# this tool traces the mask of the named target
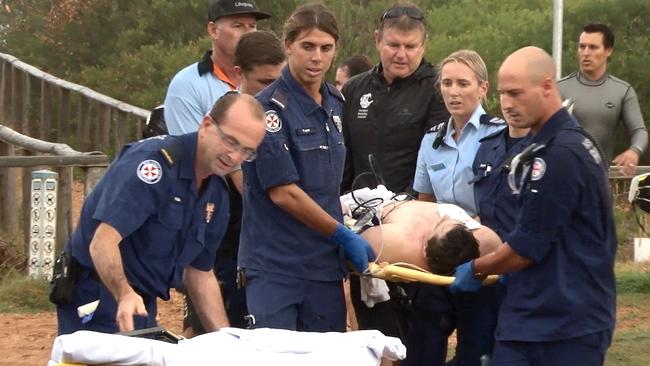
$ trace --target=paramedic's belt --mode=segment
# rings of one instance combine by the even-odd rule
[[[444,286],[451,285],[456,277],[437,275],[415,266],[403,263],[390,264],[386,262],[378,263],[370,262],[368,274],[374,277],[393,282],[420,282],[435,285]],[[491,285],[499,281],[499,275],[490,275],[483,281],[483,285]]]

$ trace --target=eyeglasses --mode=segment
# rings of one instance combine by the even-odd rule
[[[246,147],[243,147],[235,138],[223,132],[218,123],[208,114],[207,116],[213,123],[218,133],[220,138],[229,150],[235,151],[239,152],[245,156],[244,161],[250,162],[254,161],[257,156],[257,150]]]
[[[386,10],[379,21],[383,23],[385,19],[389,19],[398,18],[405,15],[414,20],[420,21],[424,21],[424,16],[422,12],[418,8],[410,6],[399,6]]]

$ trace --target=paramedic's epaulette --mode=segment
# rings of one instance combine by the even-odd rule
[[[448,123],[449,122],[445,121],[431,127],[426,133],[428,134],[431,133],[436,133],[432,146],[433,149],[437,149],[442,143],[446,134],[447,130]]]
[[[345,98],[341,92],[333,85],[329,83],[326,83],[327,86],[330,93],[331,94],[337,98],[342,102],[344,103],[345,102]]]
[[[180,139],[176,138],[169,138],[173,136],[167,136],[162,147],[159,150],[164,159],[168,166],[172,166],[182,159],[184,152],[184,148],[182,143]]]
[[[505,124],[506,122],[502,119],[498,117],[487,114],[482,114],[479,120],[481,124],[486,124],[500,126]]]
[[[285,109],[287,104],[289,100],[288,93],[283,87],[277,87],[273,92],[269,101],[274,105],[280,108],[281,109]]]

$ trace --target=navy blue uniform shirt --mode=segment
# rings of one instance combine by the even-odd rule
[[[507,294],[501,307],[495,339],[502,341],[553,341],[577,337],[601,331],[613,331],[615,319],[615,302],[616,294],[613,268],[616,248],[616,239],[611,200],[606,172],[598,150],[582,132],[576,120],[563,108],[551,117],[538,133],[532,137],[531,143],[545,143],[546,147],[535,154],[520,197],[520,210],[515,229],[504,238],[516,253],[533,261],[527,268],[509,275]]]
[[[340,280],[344,274],[342,259],[338,244],[305,225],[271,201],[267,191],[273,187],[294,183],[307,193],[317,204],[338,221],[342,221],[342,212],[339,200],[339,188],[342,177],[345,154],[340,118],[343,99],[341,94],[332,86],[325,83],[321,86],[322,106],[316,103],[291,75],[289,69],[285,67],[280,78],[257,95],[266,112],[266,135],[258,150],[258,156],[254,162],[243,164],[245,183],[243,199],[243,217],[239,256],[239,265],[244,268],[260,270],[306,279],[325,281]]]
[[[522,151],[527,146],[528,138],[521,139],[508,149],[507,145],[508,133],[508,127],[481,139],[480,144],[473,163],[474,182],[474,195],[479,216],[482,224],[492,229],[502,238],[514,228],[518,208],[517,203],[518,197],[512,193],[508,186],[507,180],[508,170],[503,166],[504,162]]]
[[[180,286],[184,267],[190,265],[205,272],[213,267],[216,252],[228,222],[229,211],[227,189],[221,177],[212,175],[205,181],[203,189],[198,192],[194,169],[197,140],[197,132],[179,136],[159,136],[125,145],[119,155],[84,203],[79,223],[68,244],[74,257],[85,267],[94,268],[89,252],[89,246],[95,231],[100,222],[105,222],[117,230],[123,238],[119,246],[126,275],[131,286],[148,295],[169,299],[168,288]]]

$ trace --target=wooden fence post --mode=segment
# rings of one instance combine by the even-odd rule
[[[15,168],[8,168],[4,169],[0,169],[0,186],[3,190],[0,194],[3,198],[1,210],[3,219],[2,228],[12,238],[17,237],[21,233],[18,219],[20,215],[18,198],[16,194],[18,186],[16,180],[19,169]],[[5,79],[5,107],[9,107],[5,112],[5,116],[9,118],[2,122],[7,125],[15,127],[19,124],[17,118],[19,113],[22,112],[21,95],[16,89],[22,90],[19,74],[23,73],[11,66],[10,78]],[[7,145],[0,152],[1,155],[11,156],[15,154],[14,146]],[[20,108],[16,107],[20,104]]]
[[[120,151],[121,147],[127,142],[127,113],[119,110],[117,112],[117,117],[115,123],[116,124],[115,129],[115,151],[116,155]]]
[[[23,108],[23,83],[24,73],[20,70],[12,67],[11,90],[11,117],[9,121],[8,126],[20,133],[22,132]]]
[[[0,123],[6,124],[8,122],[10,106],[11,91],[10,90],[10,81],[11,65],[6,62],[2,62],[1,72],[0,87],[0,117],[2,120]]]
[[[30,224],[30,211],[31,199],[30,195],[31,189],[31,181],[32,177],[31,172],[38,169],[34,168],[22,168],[22,199],[19,205],[22,209],[22,229],[26,253],[29,253],[30,233],[29,222]],[[31,96],[31,76],[24,72],[23,85],[23,92],[22,105],[18,107],[21,109],[21,118],[18,122],[22,127],[23,134],[32,135],[32,131],[34,131],[34,126],[30,122]],[[22,154],[26,156],[34,155],[36,154],[27,149],[23,149]]]
[[[58,169],[59,177],[58,188],[57,215],[57,233],[55,249],[55,253],[59,253],[63,248],[71,233],[72,227],[72,196],[73,174],[73,167],[61,167]]]
[[[52,88],[48,82],[44,79],[41,79],[40,112],[40,128],[39,139],[44,140],[51,141],[53,136],[52,131]]]
[[[97,112],[96,134],[95,145],[99,151],[106,151],[109,146],[109,142],[111,127],[111,108],[103,103],[99,103],[98,107]]]
[[[80,95],[79,106],[79,110],[77,130],[78,142],[81,151],[87,151],[91,149],[90,140],[90,104],[88,98]]]
[[[57,135],[57,142],[62,143],[69,143],[69,139],[70,109],[70,91],[63,88],[59,88],[59,115]]]
[[[1,63],[0,74],[0,123],[6,123],[7,119],[7,112],[6,101],[7,103],[6,93],[7,89],[6,84],[7,84],[9,64],[3,60]],[[4,207],[4,195],[5,191],[4,187],[5,181],[3,172],[0,168],[0,227],[5,227],[3,207]],[[0,155],[8,155],[8,145],[0,141]]]

